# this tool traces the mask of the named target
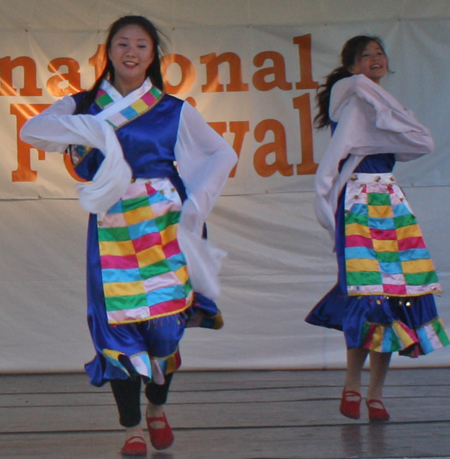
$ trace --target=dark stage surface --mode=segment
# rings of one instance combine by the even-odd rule
[[[384,424],[370,424],[363,404],[361,420],[351,420],[340,415],[338,409],[344,374],[342,370],[310,371],[252,371],[180,372],[175,375],[166,413],[175,433],[175,441],[172,447],[160,453],[149,447],[148,459],[242,459],[415,458],[450,458],[450,368],[434,369],[392,369],[388,374],[384,400],[392,419]],[[98,389],[89,385],[87,376],[83,374],[57,374],[53,375],[0,375],[0,458],[67,459],[118,459],[123,437],[112,395],[108,386]],[[364,372],[364,380],[367,385],[368,373]]]

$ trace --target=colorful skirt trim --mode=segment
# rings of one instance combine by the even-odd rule
[[[213,329],[220,329],[223,325],[222,315],[215,302],[195,292],[193,306],[180,313],[158,318],[145,322],[116,325],[107,324],[105,310],[101,311],[102,320],[96,320],[102,331],[94,341],[97,351],[96,357],[90,362],[85,367],[93,385],[101,386],[111,379],[124,379],[140,375],[146,382],[151,380],[159,384],[163,383],[165,375],[175,372],[181,365],[182,361],[179,348],[179,344],[187,327],[197,327]]]
[[[361,337],[361,348],[379,352],[402,352],[402,354],[416,357],[420,355],[424,355],[448,345],[449,339],[445,331],[441,318],[435,318],[435,319],[416,330],[412,330],[399,320],[389,325],[370,323],[365,323],[362,330]]]
[[[181,365],[181,356],[178,348],[175,353],[163,359],[150,359],[147,352],[143,352],[130,356],[120,352],[108,349],[104,349],[102,353],[107,362],[121,370],[129,377],[133,377],[138,374],[146,381],[152,380],[157,384],[163,384],[165,379],[165,375],[175,372]]]
[[[345,198],[345,265],[348,296],[375,295],[386,295],[400,297],[418,296],[442,291],[433,263],[419,227],[404,194],[391,173],[375,174],[358,173],[353,175],[347,184]]]

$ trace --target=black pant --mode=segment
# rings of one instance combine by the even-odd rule
[[[120,424],[125,427],[132,427],[138,425],[141,421],[141,411],[140,407],[141,389],[141,378],[137,376],[132,379],[130,378],[124,380],[116,379],[110,381],[111,386],[116,403],[118,408],[120,420]],[[166,403],[170,384],[172,379],[173,373],[165,375],[165,382],[162,386],[151,382],[145,386],[145,394],[147,399],[154,405],[162,405]]]

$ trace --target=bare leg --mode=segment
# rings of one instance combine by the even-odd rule
[[[347,349],[347,371],[344,389],[340,405],[340,411],[344,416],[355,419],[359,419],[360,415],[360,407],[361,397],[360,393],[361,387],[361,371],[369,351],[358,348],[353,348],[351,349]]]
[[[353,348],[351,349],[347,349],[347,372],[345,382],[345,390],[354,391],[360,393],[361,389],[361,372],[366,359],[369,352],[365,349],[357,348]]]
[[[391,357],[391,353],[381,353],[370,351],[370,381],[366,401],[369,413],[369,421],[387,421],[390,417],[381,400],[382,396],[383,387],[387,373]]]
[[[147,404],[146,412],[146,416],[150,418],[158,418],[163,416],[164,412],[163,405],[155,405],[148,401]],[[153,428],[158,429],[158,428],[162,428],[166,425],[163,422],[155,421],[152,426]]]
[[[382,353],[370,351],[370,379],[367,397],[368,400],[382,400],[382,392],[385,380],[389,366],[392,353]]]
[[[138,426],[128,428],[127,426],[125,434],[125,439],[126,441],[130,439],[130,438],[137,437],[144,438],[144,432],[142,426],[141,428],[141,424],[136,425]]]

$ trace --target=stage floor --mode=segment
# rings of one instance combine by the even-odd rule
[[[342,370],[308,371],[250,371],[180,372],[175,375],[166,412],[175,434],[175,443],[168,449],[160,453],[149,447],[148,459],[283,459],[388,458],[450,458],[450,368],[433,369],[394,369],[389,371],[385,391],[385,403],[391,414],[391,420],[383,424],[369,424],[364,404],[361,419],[353,421],[340,415],[338,409],[344,375]],[[87,376],[83,374],[47,374],[43,375],[0,375],[0,459],[35,459],[119,459],[123,436],[109,385],[99,389],[89,385]],[[367,386],[368,375],[365,371],[363,380]]]

